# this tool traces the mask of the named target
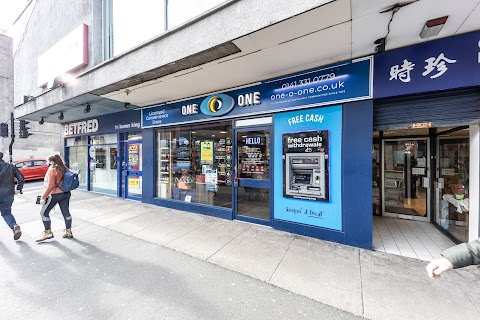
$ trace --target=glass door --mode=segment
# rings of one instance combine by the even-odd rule
[[[270,181],[270,154],[271,140],[270,127],[257,127],[259,128],[236,130],[236,152],[237,156],[236,163],[234,183],[235,190],[234,194],[235,200],[234,212],[237,219],[266,224],[270,224],[270,195],[271,184]]]
[[[469,138],[463,137],[454,138],[450,137],[439,137],[437,143],[437,165],[435,185],[435,221],[439,226],[461,242],[468,242],[469,203]]]
[[[422,138],[420,139],[401,139],[383,140],[383,147],[383,214],[387,216],[425,221],[429,221],[429,208],[430,186],[429,149],[429,138]]]
[[[141,157],[142,153],[142,145],[141,141],[130,141],[125,144],[125,161],[126,165],[124,166],[125,186],[125,197],[136,200],[141,200],[142,194],[142,161]]]

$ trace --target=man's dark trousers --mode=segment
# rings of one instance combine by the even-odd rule
[[[11,210],[14,199],[13,195],[9,196],[1,196],[0,199],[0,210],[1,214],[5,221],[12,230],[15,224],[16,225],[15,217],[11,214]]]

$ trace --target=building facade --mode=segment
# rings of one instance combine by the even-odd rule
[[[476,188],[479,118],[473,106],[478,102],[476,70],[471,82],[459,83],[458,76],[445,71],[458,52],[439,52],[427,66],[433,84],[414,84],[407,90],[401,84],[414,83],[414,66],[431,60],[416,53],[436,45],[434,40],[424,43],[406,27],[393,34],[387,52],[374,55],[374,40],[382,36],[385,24],[380,12],[384,5],[365,6],[359,1],[266,1],[252,0],[230,1],[141,1],[130,6],[115,0],[60,3],[52,1],[35,2],[15,56],[15,116],[33,121],[59,123],[64,126],[65,157],[70,167],[80,172],[82,189],[225,218],[242,220],[296,233],[366,248],[372,248],[372,214],[430,221],[459,241],[478,236],[478,210],[463,210],[478,203]],[[447,30],[440,41],[469,41],[471,71],[476,69],[474,42],[478,25],[465,23],[455,33]],[[452,111],[469,100],[468,116],[454,117]],[[407,18],[410,9],[395,10],[395,17]],[[23,95],[34,96],[31,101],[24,102]],[[448,108],[438,102],[449,100]],[[425,102],[433,112],[425,112]]]
[[[33,158],[43,158],[55,152],[62,152],[63,138],[61,134],[61,127],[57,124],[46,124],[42,127],[37,122],[28,124],[30,132],[34,134],[27,139],[19,139],[19,123],[18,120],[14,122],[14,130],[16,138],[12,146],[12,160],[15,161],[22,159]],[[10,135],[12,131],[10,119],[11,115],[14,111],[14,70],[13,47],[13,39],[5,35],[0,35],[0,122],[8,124],[9,130],[9,137],[0,138],[0,149],[5,155],[4,160],[9,161],[9,148],[11,141]]]

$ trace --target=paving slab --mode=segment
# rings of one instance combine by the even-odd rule
[[[166,246],[177,251],[183,252],[200,259],[206,260],[246,230],[250,228],[251,225],[234,221],[214,219],[203,226],[194,230],[175,240],[167,244]]]
[[[426,262],[409,258],[375,252],[361,250],[360,254],[364,308],[364,316],[371,319],[389,320],[420,319],[456,319],[461,320],[480,319],[480,314],[465,293],[454,280],[449,273],[437,281],[427,277],[425,268]]]
[[[320,240],[297,236],[290,245],[288,251],[270,280],[270,283],[293,292],[358,315],[363,316],[362,290],[360,270],[359,249]]]
[[[129,210],[125,212],[118,212],[106,215],[104,215],[90,219],[89,221],[97,225],[102,226],[107,226],[126,220],[140,215],[144,213],[144,211],[142,210]]]
[[[180,214],[140,231],[132,234],[132,236],[154,243],[161,245],[164,245],[204,225],[212,217],[185,213],[184,214]]]
[[[154,211],[155,212],[150,211],[134,217],[127,219],[121,221],[114,224],[109,225],[108,228],[122,233],[127,235],[131,235],[140,231],[158,224],[167,220],[168,219],[162,211],[161,213]]]
[[[241,234],[208,259],[208,261],[228,269],[242,273],[263,281],[268,281],[274,272],[295,236],[289,233],[277,231],[266,227],[251,225],[253,226]]]

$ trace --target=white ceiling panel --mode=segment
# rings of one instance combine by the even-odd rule
[[[459,34],[477,30],[480,29],[480,2],[479,2],[476,7],[463,24],[458,30],[457,33]]]
[[[339,61],[351,59],[351,40],[350,36],[351,22],[346,23],[311,34],[280,45],[221,63],[209,64],[197,69],[193,72],[187,73],[183,70],[182,74],[178,73],[160,81],[152,81],[149,85],[145,83],[131,88],[128,96],[124,90],[108,96],[109,98],[120,101],[126,101],[139,106],[145,106],[160,102],[176,100],[248,84],[261,80],[275,77]]]
[[[255,43],[255,47],[259,49],[269,48],[283,42],[300,37],[311,32],[317,31],[351,20],[350,0],[337,0],[310,11],[254,33],[249,36],[251,40]]]
[[[351,0],[352,15],[352,19],[353,19],[378,13],[383,10],[392,6],[397,3],[407,2],[407,0],[403,1],[399,0],[366,0],[368,1],[362,0]]]
[[[452,1],[446,0],[422,0],[402,8],[394,15],[393,20],[390,26],[390,33],[387,38],[387,44],[386,49],[388,50],[426,41],[425,39],[421,39],[419,35],[426,21],[444,16],[449,16],[448,20],[438,36],[430,39],[436,39],[455,35],[478,4],[480,0],[461,0],[456,2],[456,5],[452,5]],[[381,10],[388,8],[390,4],[382,7],[378,11],[374,12],[366,7],[365,1],[359,0],[352,0],[352,10],[360,9],[360,13],[352,12],[354,18],[352,24],[352,53],[354,57],[357,57],[374,53],[375,44],[373,43],[376,39],[385,37],[387,33],[387,28],[392,12],[380,13]],[[480,28],[480,18],[476,20],[471,20],[468,31],[475,30]],[[377,3],[380,1],[372,1],[372,3]]]

